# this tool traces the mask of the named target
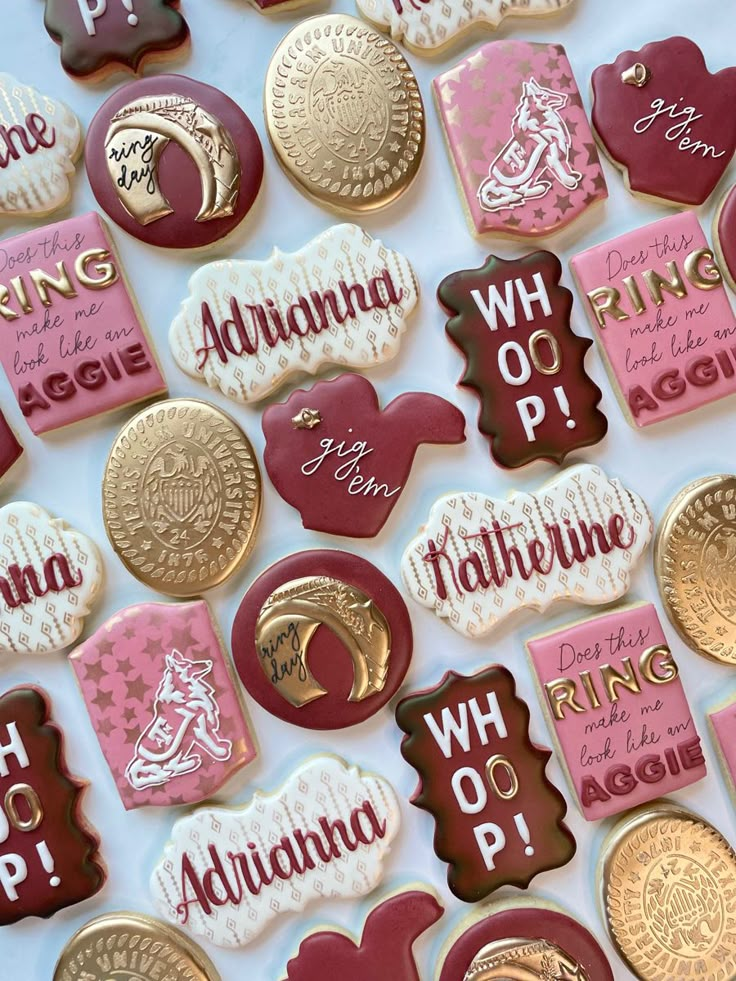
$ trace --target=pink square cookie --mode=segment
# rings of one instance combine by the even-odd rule
[[[579,622],[528,641],[526,645],[538,686],[541,700],[561,752],[571,784],[584,817],[591,822],[629,809],[701,780],[707,773],[701,745],[680,678],[654,605],[641,603]]]
[[[571,266],[623,408],[631,424],[642,428],[697,408],[736,391],[736,355],[733,350],[736,322],[723,282],[723,277],[696,214],[687,210],[630,232],[572,257]]]
[[[33,230],[0,243],[0,318],[5,342],[0,346],[0,358],[16,399],[33,432],[39,435],[167,391],[165,383],[125,281],[123,270],[102,220],[93,212]]]
[[[166,806],[197,803],[215,794],[233,774],[255,758],[256,751],[233,675],[207,602],[197,601],[184,604],[146,603],[130,607],[117,613],[71,653],[70,660],[102,749],[126,810],[146,805]]]
[[[713,734],[720,762],[732,796],[736,796],[736,694],[732,694],[729,700],[708,713],[708,718]]]
[[[607,197],[607,189],[596,146],[572,70],[563,46],[506,40],[490,42],[435,79],[434,91],[446,138],[474,232],[528,238],[545,236],[570,224],[592,204]]]

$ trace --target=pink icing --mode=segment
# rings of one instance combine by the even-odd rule
[[[492,232],[530,238],[546,235],[571,223],[593,203],[607,197],[607,189],[596,147],[572,70],[563,46],[515,41],[491,41],[433,81],[439,111],[471,220],[478,233]]]
[[[210,797],[237,771],[255,758],[256,750],[217,630],[206,601],[181,604],[148,603],[130,607],[115,615],[71,654],[70,659],[103,751],[126,810],[145,805],[165,806],[196,803]]]
[[[725,706],[708,714],[709,721],[712,727],[726,774],[729,780],[732,792],[736,791],[736,696]]]
[[[592,324],[605,353],[622,398],[636,426],[643,427],[689,411],[736,391],[736,323],[723,283],[697,216],[688,210],[641,228],[572,257],[571,264]],[[662,303],[655,302],[643,273],[649,271],[669,281],[669,288],[661,288]],[[614,289],[619,296],[616,311],[595,310],[606,300],[602,293],[591,299],[590,292]],[[687,291],[684,297],[673,295],[670,288]]]
[[[641,604],[590,619],[529,641],[527,645],[540,689],[540,698],[553,725],[581,811],[587,820],[593,821],[619,813],[694,783],[707,774],[699,739],[675,662],[671,655],[654,605]],[[613,693],[613,700],[606,695],[607,689]]]
[[[32,431],[38,435],[166,391],[165,384],[124,281],[124,274],[102,220],[92,212],[4,240],[0,246],[0,323],[5,341],[0,348],[0,358],[16,397]],[[41,273],[46,285],[36,286],[30,273]]]

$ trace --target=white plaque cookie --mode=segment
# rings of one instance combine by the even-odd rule
[[[203,807],[176,822],[162,858],[152,874],[151,887],[156,904],[168,919],[192,933],[222,947],[245,946],[274,918],[281,913],[302,911],[313,899],[350,898],[370,892],[381,880],[383,860],[400,825],[399,805],[391,786],[382,778],[364,773],[335,756],[312,757],[295,770],[280,789],[266,796],[257,791],[249,803],[241,808]]]
[[[418,301],[418,286],[411,265],[402,255],[389,249],[353,224],[341,224],[328,229],[293,255],[275,250],[267,261],[223,260],[202,266],[189,281],[189,294],[170,329],[170,343],[175,360],[185,372],[240,403],[258,402],[277,390],[292,374],[315,374],[325,365],[366,369],[385,362],[397,355],[407,317]]]
[[[0,215],[45,215],[63,206],[71,195],[70,177],[75,171],[75,162],[81,153],[82,133],[78,119],[65,104],[18,81],[10,74],[0,73]]]
[[[543,611],[556,600],[567,599],[590,605],[609,603],[628,592],[632,570],[644,552],[652,534],[652,519],[644,500],[597,467],[585,464],[570,468],[534,494],[514,493],[507,501],[475,493],[462,493],[443,497],[433,505],[427,523],[405,551],[401,563],[403,580],[411,596],[468,638],[488,634],[498,622],[524,606]]]
[[[0,653],[43,654],[63,650],[77,639],[102,585],[103,573],[101,557],[96,545],[86,536],[67,526],[63,520],[51,517],[43,508],[28,502],[15,502],[0,508]]]

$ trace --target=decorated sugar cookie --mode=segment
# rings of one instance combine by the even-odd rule
[[[18,460],[23,453],[23,449],[2,412],[0,410],[0,478],[4,476]]]
[[[403,491],[419,444],[463,443],[466,435],[463,412],[439,396],[415,392],[399,395],[381,411],[377,393],[369,381],[359,374],[343,374],[333,380],[318,382],[309,391],[297,390],[283,403],[270,406],[263,414],[263,428],[266,439],[264,460],[268,473],[280,495],[301,513],[304,528],[357,538],[374,536],[380,531]]]
[[[736,290],[736,184],[726,192],[719,205],[715,216],[713,228],[713,238],[720,267],[723,273],[732,289]]]
[[[351,553],[335,550],[308,550],[287,556],[270,567],[249,587],[236,614],[232,634],[232,653],[240,677],[251,696],[276,717],[305,728],[326,729],[344,728],[364,721],[383,707],[396,692],[408,670],[413,644],[411,621],[400,592],[373,564]]]
[[[481,268],[453,273],[444,279],[437,292],[440,304],[450,316],[446,329],[449,338],[465,358],[466,370],[459,384],[475,391],[480,401],[478,428],[489,439],[492,457],[504,467],[518,467],[537,459],[551,459],[559,464],[570,451],[599,442],[607,433],[607,420],[598,408],[601,392],[584,371],[585,354],[593,342],[574,334],[570,326],[572,293],[560,285],[561,267],[558,257],[548,252],[537,252],[515,260],[504,260],[492,255]]]
[[[87,537],[35,504],[15,501],[0,508],[0,654],[45,654],[63,650],[77,639],[101,589],[103,578],[102,560],[96,545]]]
[[[694,212],[685,211],[610,240],[573,257],[570,264],[626,417],[635,427],[644,427],[700,407],[736,391],[736,357],[728,340],[736,331],[736,323],[717,262]]]
[[[648,44],[637,51],[625,51],[612,63],[597,67],[592,76],[594,100],[592,115],[593,126],[603,148],[614,164],[623,170],[628,187],[632,192],[676,205],[699,205],[707,200],[728,166],[736,149],[736,122],[730,109],[736,94],[736,68],[729,68],[711,75],[701,49],[686,37],[672,37]]]
[[[420,981],[412,951],[412,944],[442,916],[443,909],[434,893],[427,888],[411,888],[398,891],[375,906],[366,919],[359,942],[339,929],[313,931],[302,941],[297,955],[288,962],[286,981],[323,981],[327,964],[334,977],[349,978],[353,981],[385,981],[388,977],[395,981]]]
[[[437,976],[438,981],[505,981],[509,978],[530,981],[615,981],[607,958],[593,935],[579,922],[551,904],[538,901],[523,903],[494,903],[483,912],[463,921],[447,943],[441,955]]]
[[[326,230],[293,255],[275,250],[268,260],[220,260],[201,267],[189,281],[189,294],[170,329],[170,344],[176,362],[187,374],[200,379],[237,402],[258,402],[277,390],[294,374],[315,374],[325,365],[365,369],[384,363],[397,355],[407,318],[418,301],[418,283],[408,260],[356,226],[344,224]]]
[[[574,0],[470,0],[461,4],[448,3],[444,0],[356,0],[359,12],[378,27],[389,32],[393,38],[419,54],[437,54],[456,40],[476,29],[495,30],[508,17],[536,17],[555,14],[569,6]]]
[[[670,981],[673,977],[728,978],[736,975],[736,908],[730,899],[736,892],[736,855],[726,838],[704,819],[670,801],[663,801],[629,812],[613,829],[602,847],[598,873],[601,907],[612,944],[633,974],[642,981]]]
[[[216,794],[229,778],[255,758],[256,751],[228,660],[207,602],[201,601],[184,604],[145,603],[121,610],[71,653],[70,660],[103,751],[126,810],[149,804],[161,806],[196,803]]]
[[[593,204],[607,197],[606,183],[581,98],[565,49],[560,45],[505,40],[488,43],[434,80],[434,91],[446,140],[472,230],[477,234],[489,233],[525,239],[546,236],[569,225]]]
[[[189,29],[183,16],[178,12],[179,0],[46,0],[44,23],[48,33],[61,47],[61,64],[67,73],[78,79],[102,78],[119,68],[136,74],[149,57],[179,49],[189,40]]]
[[[399,805],[391,786],[382,778],[364,773],[335,756],[324,755],[311,758],[296,769],[280,789],[268,795],[257,792],[246,806],[237,808],[203,807],[177,821],[161,861],[152,873],[151,886],[155,903],[169,920],[221,947],[248,945],[275,917],[288,912],[302,912],[313,899],[353,898],[371,891],[381,879],[383,861],[400,825]]]
[[[36,436],[166,392],[166,386],[106,227],[97,214],[92,212],[30,231],[2,242],[6,268],[0,284],[0,322],[4,327],[5,344],[0,345],[0,359],[21,410]]]
[[[0,822],[0,926],[14,923],[28,916],[49,917],[60,910],[89,898],[101,889],[106,877],[98,855],[99,840],[85,821],[80,807],[85,785],[72,777],[66,767],[61,730],[50,720],[50,701],[39,687],[14,688],[0,696],[0,798],[3,807]]]
[[[564,798],[548,780],[544,772],[551,753],[529,741],[529,712],[525,703],[517,697],[514,677],[498,664],[470,677],[448,672],[437,687],[405,697],[396,708],[397,725],[407,734],[401,745],[402,756],[418,771],[420,782],[411,803],[433,814],[435,824],[434,849],[439,858],[449,864],[448,883],[452,893],[465,902],[479,902],[504,884],[525,888],[538,873],[566,865],[576,852],[575,840],[563,821],[567,808]]]
[[[81,126],[76,116],[65,104],[22,83],[9,74],[0,73],[0,216],[42,216],[57,210],[67,203],[71,195],[71,179],[75,172],[75,164],[81,153],[83,140]]]
[[[85,154],[86,169],[95,197],[106,214],[128,233],[147,244],[174,249],[203,248],[223,239],[243,221],[257,198],[263,175],[263,152],[256,130],[240,106],[220,90],[181,75],[160,75],[130,83],[118,89],[98,110],[88,130]]]
[[[566,599],[590,605],[606,604],[627,593],[632,572],[645,551],[652,534],[652,519],[645,502],[616,479],[609,478],[600,468],[586,464],[569,468],[534,494],[514,493],[507,501],[472,492],[453,494],[439,499],[432,508],[427,522],[404,552],[401,563],[402,577],[409,595],[467,637],[482,637],[513,612],[526,607],[544,611],[556,600]]]
[[[526,645],[538,686],[541,703],[561,749],[568,776],[584,817],[590,821],[610,816],[692,784],[706,776],[706,767],[700,740],[677,669],[654,606],[641,603],[594,617],[531,639]]]

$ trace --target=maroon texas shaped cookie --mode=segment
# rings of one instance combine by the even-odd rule
[[[286,402],[269,407],[263,415],[263,429],[266,439],[264,459],[270,478],[281,496],[301,513],[304,528],[357,538],[375,536],[383,526],[404,489],[419,444],[462,443],[465,438],[465,420],[460,410],[439,396],[423,393],[402,393],[381,411],[375,389],[361,374],[344,374],[332,380],[317,382],[309,391],[296,390]]]
[[[136,73],[146,57],[157,52],[166,52],[180,47],[188,41],[189,31],[186,21],[179,11],[179,0],[46,0],[44,23],[49,34],[61,47],[61,62],[65,72],[78,79],[93,75],[102,76],[119,67]]]
[[[412,628],[407,608],[398,590],[373,564],[351,553],[335,550],[309,550],[285,557],[266,570],[247,591],[236,615],[232,632],[232,653],[238,673],[248,691],[270,714],[300,727],[325,730],[348,727],[364,721],[383,707],[398,689],[408,669],[413,647]]]
[[[608,420],[598,408],[602,393],[585,372],[584,359],[593,341],[574,334],[570,326],[572,293],[560,285],[561,263],[551,252],[537,251],[519,259],[505,260],[491,255],[480,268],[455,272],[443,280],[438,289],[439,303],[451,317],[446,326],[447,335],[466,359],[466,370],[459,384],[475,391],[481,401],[478,429],[489,438],[493,459],[502,466],[515,469],[539,458],[561,463],[570,451],[597,443],[607,434]]]
[[[64,761],[62,733],[50,720],[50,704],[43,690],[33,687],[14,688],[0,696],[0,876],[0,926],[13,923],[27,916],[48,917],[62,909],[87,899],[99,891],[105,880],[105,873],[98,859],[99,840],[85,823],[79,806],[84,786],[69,775]]]
[[[714,232],[713,237],[720,266],[732,289],[736,290],[736,184],[727,191],[718,207],[714,221]]]
[[[487,981],[510,978],[558,981],[614,981],[614,976],[606,956],[594,937],[581,923],[552,907],[545,905],[536,906],[530,903],[513,907],[490,908],[486,915],[473,921],[453,942],[444,955],[437,981]]]
[[[23,453],[23,449],[2,412],[0,410],[0,477],[4,476]]]
[[[301,943],[298,954],[287,965],[287,981],[324,981],[328,964],[330,977],[363,981],[420,981],[412,950],[413,943],[443,915],[443,909],[432,892],[422,889],[407,889],[390,896],[373,909],[367,917],[359,944],[344,933],[336,930],[320,930],[309,935]]]
[[[434,852],[449,865],[448,884],[454,895],[466,902],[478,902],[505,884],[525,888],[538,873],[566,865],[576,853],[575,839],[563,821],[567,808],[565,800],[544,774],[551,752],[532,743],[529,734],[529,709],[517,695],[513,674],[497,664],[469,677],[449,671],[437,687],[404,697],[396,709],[397,724],[407,734],[401,745],[402,756],[416,769],[421,780],[411,803],[431,813],[435,820]]]
[[[599,66],[592,75],[594,101],[592,115],[594,130],[607,155],[626,174],[628,186],[632,192],[680,205],[699,205],[707,200],[728,166],[736,149],[736,114],[732,111],[736,96],[736,68],[724,69],[713,75],[709,72],[702,51],[693,41],[683,37],[672,38],[647,44],[641,50],[622,52],[613,63]]]

